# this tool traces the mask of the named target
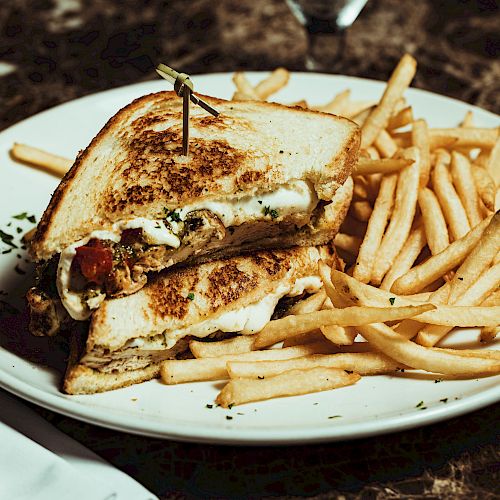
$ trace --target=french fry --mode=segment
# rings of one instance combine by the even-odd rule
[[[433,192],[428,188],[425,187],[420,189],[418,197],[418,202],[422,216],[426,239],[432,255],[438,254],[449,246],[449,237],[446,222],[437,198]]]
[[[320,330],[313,330],[313,331],[293,336],[288,338],[284,340],[283,344],[283,348],[295,346],[308,344],[318,342],[323,342],[326,340],[324,336]]]
[[[436,303],[435,309],[414,316],[411,320],[435,325],[469,327],[478,326],[492,326],[496,324],[500,311],[500,307],[463,307],[481,303],[482,297],[491,291],[492,278],[490,277],[477,288],[474,304],[464,303],[453,305],[442,305],[436,300],[436,296],[428,298],[431,302],[433,299]],[[355,304],[373,307],[385,307],[389,304],[402,306],[415,305],[419,302],[403,296],[399,296],[387,291],[364,284],[338,271],[331,271],[331,282],[336,291],[347,301],[349,305]],[[486,289],[488,282],[490,287]]]
[[[368,117],[362,127],[362,138],[361,147],[366,149],[375,141],[381,130],[386,128],[395,107],[406,89],[410,84],[416,72],[416,62],[414,58],[406,53],[401,59],[390,77],[383,95],[378,105],[373,110]]]
[[[488,160],[487,167],[497,187],[500,183],[500,137],[496,139],[495,144],[492,150]]]
[[[211,342],[205,342],[194,340],[189,341],[189,347],[193,355],[197,358],[207,358],[233,354],[238,354],[251,351],[253,346],[253,338],[250,336],[241,335],[229,339]]]
[[[254,351],[237,354],[230,354],[217,357],[211,357],[196,359],[174,360],[167,360],[162,363],[160,370],[162,381],[166,384],[170,385],[174,384],[198,381],[223,379],[228,377],[226,366],[227,362],[233,360],[243,360],[247,361],[288,359],[294,357],[299,357],[311,354],[332,352],[336,348],[329,342],[324,342],[320,343],[314,343],[301,346],[290,347],[285,349],[272,349],[264,351]]]
[[[482,167],[478,165],[473,165],[472,172],[476,188],[478,192],[480,198],[488,210],[495,211],[495,183],[493,179],[486,168]]]
[[[324,290],[320,290],[320,291],[310,296],[305,299],[300,301],[295,304],[287,311],[287,315],[295,315],[309,313],[314,312],[320,310],[326,298],[326,294]]]
[[[288,82],[290,77],[289,71],[284,68],[277,68],[266,78],[260,82],[255,86],[254,91],[260,99],[265,100],[285,86]]]
[[[400,252],[396,258],[395,262],[383,279],[380,287],[385,290],[389,290],[397,278],[409,271],[426,244],[426,236],[424,227],[420,226],[412,231]]]
[[[371,275],[371,281],[375,284],[380,284],[383,278],[389,269],[393,264],[409,235],[412,223],[416,210],[419,182],[419,174],[420,156],[419,151],[415,148],[410,148],[404,151],[405,157],[414,160],[414,164],[407,167],[399,174],[393,211],[388,226],[377,253]]]
[[[500,290],[498,290],[490,294],[486,299],[485,298],[481,304],[481,305],[486,307],[491,306],[499,306],[500,304]]]
[[[374,262],[379,247],[382,240],[385,228],[391,212],[393,202],[393,198],[398,178],[396,173],[388,176],[384,176],[381,182],[378,196],[375,202],[374,208],[371,215],[364,238],[360,247],[355,267],[352,275],[357,279],[365,283],[370,282]]]
[[[342,115],[345,109],[350,97],[351,89],[347,89],[335,95],[333,99],[328,103],[324,105],[316,107],[316,110],[324,112],[338,115]]]
[[[368,153],[367,154],[367,158],[369,159],[376,160],[381,160],[380,155],[378,151],[374,146],[371,146],[365,150],[363,150],[359,153],[364,152]]]
[[[353,216],[357,219],[363,222],[367,222],[369,220],[373,210],[371,204],[366,200],[353,201],[351,204],[350,210]],[[359,241],[359,245],[362,243]]]
[[[235,72],[232,78],[233,82],[237,88],[238,92],[243,96],[247,96],[250,100],[261,100],[258,94],[248,80],[243,72]]]
[[[258,349],[272,345],[294,335],[311,331],[326,325],[347,326],[356,326],[361,323],[362,324],[383,321],[391,321],[398,320],[414,316],[435,308],[432,304],[422,304],[415,306],[378,308],[362,307],[349,307],[342,309],[325,310],[298,316],[287,316],[277,320],[271,321],[258,333],[254,337],[254,348]]]
[[[10,151],[14,159],[22,161],[38,167],[56,176],[63,177],[73,164],[73,160],[58,156],[40,149],[24,144],[15,143]]]
[[[363,337],[380,351],[395,360],[416,369],[422,369],[434,373],[466,376],[489,375],[500,373],[500,360],[490,359],[482,357],[466,357],[440,349],[434,349],[421,346],[406,339],[387,326],[381,323],[359,326],[358,328]]]
[[[347,327],[332,325],[326,325],[320,327],[320,331],[324,338],[325,338],[334,344],[338,346],[351,345],[353,344],[357,335],[357,331],[352,327]]]
[[[484,327],[481,329],[480,336],[480,341],[485,343],[489,342],[493,342],[498,334],[500,333],[500,326],[496,326],[494,327]]]
[[[482,218],[480,211],[479,198],[476,188],[469,160],[462,154],[452,151],[451,171],[453,182],[466,212],[470,227],[474,227],[481,222]]]
[[[413,120],[413,113],[412,108],[409,106],[402,109],[391,117],[386,128],[390,131],[403,127],[410,124]]]
[[[428,183],[430,175],[431,166],[430,155],[430,149],[429,132],[427,123],[424,119],[420,119],[413,122],[412,131],[412,141],[413,145],[419,148],[420,154],[420,188],[425,187]]]
[[[402,169],[412,164],[414,160],[401,158],[396,159],[392,158],[376,159],[370,159],[360,158],[356,165],[354,175],[366,175],[378,173],[387,174],[398,172]]]
[[[465,128],[469,128],[474,126],[473,123],[474,119],[472,110],[468,110],[465,115],[463,120],[460,125],[460,127]]]
[[[498,137],[498,129],[494,128],[429,128],[429,138],[431,151],[440,148],[487,148],[493,148]],[[401,147],[408,147],[411,143],[411,132],[397,132],[392,134],[393,139]]]
[[[343,116],[351,119],[356,116],[358,116],[362,112],[366,110],[372,111],[371,110],[375,104],[373,101],[354,101],[348,100],[345,105],[343,111]]]
[[[357,125],[361,127],[365,122],[368,117],[371,113],[375,106],[372,106],[360,111],[356,114],[352,116],[348,117],[353,121],[357,124]]]
[[[234,379],[228,382],[216,398],[216,403],[225,408],[250,402],[266,400],[272,398],[306,394],[339,388],[356,383],[361,377],[357,374],[333,368],[314,368],[307,370],[294,370],[262,380],[242,379]]]
[[[394,293],[405,295],[419,292],[428,285],[432,283],[445,274],[461,264],[471,250],[477,245],[490,221],[492,217],[488,217],[463,237],[455,241],[439,253],[431,257],[426,261],[421,264],[416,266],[395,281],[391,289]]]
[[[438,199],[449,228],[450,233],[453,239],[456,240],[462,237],[470,231],[470,225],[468,221],[467,215],[460,199],[451,181],[451,176],[446,166],[442,163],[437,163],[434,168],[432,174],[432,179],[434,191]]]
[[[407,367],[396,362],[390,358],[382,354],[374,352],[367,352],[365,353],[340,353],[328,355],[312,355],[304,357],[287,360],[266,362],[267,361],[249,362],[227,362],[227,368],[230,378],[265,378],[277,375],[290,370],[298,370],[322,367],[336,368],[355,372],[361,375],[374,375],[394,372],[399,369],[403,369]]]
[[[374,141],[374,145],[380,153],[381,157],[390,159],[395,155],[398,149],[398,146],[388,132],[385,129],[380,131],[380,132]]]
[[[338,233],[334,239],[335,246],[342,250],[351,254],[355,256],[357,255],[361,244],[361,239],[357,237],[341,233]]]

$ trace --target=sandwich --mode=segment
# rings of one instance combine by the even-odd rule
[[[357,157],[360,139],[359,127],[347,119],[322,113],[264,102],[233,102],[207,97],[203,98],[221,113],[217,118],[196,107],[191,110],[190,157],[182,157],[182,103],[174,92],[161,92],[139,98],[113,116],[85,150],[81,152],[53,195],[30,246],[31,257],[38,263],[38,285],[29,291],[27,298],[32,313],[31,330],[35,335],[55,335],[68,320],[85,321],[108,298],[117,298],[137,293],[154,274],[173,266],[191,265],[262,249],[321,245],[331,240],[343,219],[351,197],[352,185],[349,176]]]
[[[214,340],[234,335],[252,335],[261,330],[274,314],[284,314],[293,301],[302,298],[321,289],[322,285],[318,270],[319,259],[335,267],[336,257],[331,246],[317,247],[298,247],[282,250],[267,250],[204,263],[199,265],[162,271],[151,278],[147,285],[133,295],[105,300],[82,332],[71,336],[73,347],[63,385],[64,392],[71,394],[88,394],[111,390],[159,377],[161,361],[185,357],[190,339]]]

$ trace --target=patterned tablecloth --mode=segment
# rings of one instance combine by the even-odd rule
[[[0,129],[51,106],[104,89],[156,78],[151,69],[159,59],[192,74],[240,69],[269,69],[280,66],[303,71],[307,37],[282,0],[196,0],[186,1],[77,0],[9,0],[0,6]],[[454,498],[498,498],[499,447],[498,438],[499,405],[436,425],[400,433],[355,441],[309,446],[245,448],[184,444],[135,436],[96,427],[41,409],[36,410],[58,427],[134,477],[163,498],[297,496],[316,496],[320,498]],[[427,0],[422,1],[370,0],[357,22],[346,32],[345,47],[330,69],[337,73],[385,80],[404,51],[414,54],[420,64],[414,86],[462,99],[498,113],[500,109],[500,19],[498,1]],[[321,49],[326,57],[334,48],[326,41]]]

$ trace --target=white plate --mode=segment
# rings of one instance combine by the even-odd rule
[[[221,383],[198,383],[175,386],[165,386],[155,381],[103,394],[88,396],[67,396],[58,391],[60,374],[42,365],[31,362],[0,346],[0,385],[9,391],[47,408],[86,421],[107,427],[150,436],[196,442],[245,444],[284,444],[340,440],[386,433],[432,423],[480,408],[500,400],[500,377],[434,382],[434,377],[423,374],[418,376],[411,375],[366,377],[354,386],[323,393],[281,399],[236,407],[231,410],[205,407],[213,402]],[[15,220],[10,216],[26,211],[40,216],[57,184],[57,178],[11,161],[8,152],[13,142],[25,143],[70,157],[86,146],[110,116],[133,99],[144,94],[169,88],[164,81],[153,81],[107,91],[67,103],[39,114],[12,127],[0,134],[0,198],[1,202],[0,229],[16,233],[15,227],[29,228],[29,222]],[[336,92],[351,87],[354,99],[378,99],[385,83],[340,76],[295,73],[287,87],[278,94],[277,101],[290,102],[306,97],[311,104],[325,103]],[[500,125],[498,116],[461,102],[412,88],[407,94],[408,101],[413,105],[417,116],[424,116],[432,126],[455,126],[468,110],[473,110],[476,124],[488,127]],[[29,266],[12,252],[0,257],[0,290],[8,290],[7,301],[19,300],[23,290],[29,285],[29,275],[18,275],[12,270],[18,261],[23,269]],[[229,98],[232,92],[231,74],[213,74],[194,78],[198,92]],[[453,338],[454,344],[477,339],[477,331],[471,330]],[[249,77],[255,81],[263,77],[256,72]],[[421,400],[427,409],[422,410],[416,407]],[[46,340],[38,340],[34,345],[43,344]],[[0,241],[0,250],[6,247]]]

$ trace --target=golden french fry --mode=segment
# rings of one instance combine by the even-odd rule
[[[432,179],[434,191],[438,199],[449,228],[450,233],[453,239],[456,240],[462,237],[470,231],[470,225],[465,210],[459,197],[451,181],[451,176],[446,166],[442,163],[437,163],[434,168],[432,174]]]
[[[371,278],[373,266],[378,249],[382,240],[385,228],[391,212],[393,202],[393,198],[398,178],[396,173],[388,176],[384,176],[381,182],[378,196],[375,202],[374,208],[366,230],[366,233],[360,247],[356,263],[353,272],[353,276],[357,279],[368,284]]]
[[[344,326],[329,325],[319,327],[320,331],[324,338],[325,338],[334,344],[338,346],[345,345],[352,345],[357,335],[357,331],[352,327]]]
[[[235,72],[232,78],[233,82],[237,88],[238,92],[243,95],[248,96],[252,100],[261,100],[254,88],[247,79],[243,72]]]
[[[453,242],[449,246],[439,253],[431,257],[420,265],[416,266],[395,281],[391,289],[394,293],[405,295],[420,292],[424,287],[432,283],[462,263],[471,250],[477,245],[490,221],[492,217],[488,217],[463,237]]]
[[[498,334],[500,333],[500,326],[496,326],[494,327],[484,327],[481,329],[480,336],[480,341],[485,343],[489,342],[493,342]]]
[[[367,108],[358,112],[358,113],[354,115],[349,117],[352,121],[354,121],[357,125],[361,127],[365,122],[368,117],[371,113],[375,106],[371,106]]]
[[[489,306],[499,306],[500,304],[500,290],[491,293],[491,294],[481,302],[481,305],[486,307]]]
[[[493,179],[486,168],[478,165],[473,165],[472,172],[476,188],[478,192],[480,198],[488,210],[495,211],[495,183]]]
[[[347,89],[334,96],[334,98],[328,103],[324,105],[316,107],[316,110],[324,112],[338,115],[342,115],[345,109],[350,97],[350,93],[351,93],[350,89]]]
[[[397,172],[413,163],[413,160],[401,158],[396,159],[392,158],[376,159],[372,159],[360,158],[355,168],[354,175],[366,175],[378,173],[387,174]]]
[[[430,147],[429,132],[427,123],[424,119],[420,119],[413,122],[412,131],[412,144],[420,149],[420,188],[425,187],[428,183],[430,175],[431,166],[430,153]]]
[[[380,323],[360,326],[358,328],[365,339],[383,353],[395,360],[417,369],[422,369],[430,372],[437,373],[466,376],[489,375],[500,373],[500,360],[477,357],[466,357],[440,349],[427,348],[407,340],[389,327]]]
[[[361,323],[362,324],[383,321],[393,321],[415,316],[424,312],[436,308],[431,304],[423,304],[416,306],[378,308],[362,307],[349,307],[341,309],[324,310],[298,316],[287,316],[277,320],[271,321],[258,333],[254,337],[254,348],[258,349],[272,345],[294,335],[311,331],[326,325],[347,326],[356,326]]]
[[[419,184],[419,174],[420,156],[419,151],[415,148],[410,148],[404,151],[404,157],[414,160],[414,164],[407,167],[399,174],[393,211],[388,226],[377,253],[371,275],[371,281],[375,284],[380,284],[383,278],[389,269],[393,264],[409,235],[416,210]]]
[[[255,97],[252,96],[240,91],[235,91],[231,99],[234,101],[249,101],[256,100]]]
[[[402,109],[391,117],[388,122],[387,129],[391,131],[405,126],[410,124],[413,120],[413,113],[412,108],[413,107],[409,106]]]
[[[336,247],[355,256],[357,255],[361,244],[361,239],[357,237],[341,233],[338,233],[335,237],[334,242]]]
[[[60,177],[64,176],[71,167],[73,163],[73,160],[58,156],[40,149],[24,144],[14,143],[10,152],[13,158],[30,164],[38,167],[52,174]]]
[[[367,222],[371,215],[373,210],[371,205],[368,201],[364,200],[359,200],[351,202],[350,210],[353,216],[357,219],[363,222]],[[359,241],[358,249],[361,242]]]
[[[374,352],[367,352],[363,353],[340,353],[328,355],[312,355],[304,357],[287,360],[278,361],[238,362],[227,362],[227,368],[230,378],[265,378],[277,375],[290,370],[300,370],[321,367],[335,368],[355,372],[361,375],[374,375],[394,372],[400,369],[406,368],[406,366],[396,362],[390,358],[382,354]]]
[[[395,107],[406,89],[410,84],[416,72],[416,62],[414,58],[406,53],[401,59],[390,77],[383,95],[379,103],[369,115],[362,127],[362,138],[361,147],[366,148],[371,145],[379,134],[381,130],[386,128]]]
[[[490,276],[476,290],[477,297],[472,304],[462,303],[450,306],[446,305],[441,305],[435,296],[428,299],[436,302],[436,308],[413,317],[412,321],[444,326],[457,326],[466,327],[495,325],[498,321],[498,316],[500,312],[500,308],[492,307],[468,307],[481,303],[483,297],[491,291],[492,276]],[[354,304],[373,307],[385,307],[389,304],[402,306],[415,305],[421,302],[361,283],[343,273],[333,270],[331,274],[331,282],[337,293],[341,295],[349,305]]]
[[[373,101],[354,101],[348,100],[345,104],[342,114],[346,117],[351,119],[357,116],[361,113],[365,111],[371,111],[375,104]]]
[[[498,128],[429,128],[429,138],[431,151],[440,148],[493,148],[498,137]],[[398,132],[392,134],[394,141],[401,147],[406,147],[411,144],[411,132]]]
[[[484,232],[480,241],[472,250],[457,271],[454,277],[450,283],[450,294],[448,298],[448,304],[454,304],[459,297],[467,290],[490,265],[500,251],[500,212],[498,212],[492,218]]]
[[[487,167],[497,187],[500,183],[500,137],[496,139],[495,144],[492,150],[487,163]]]
[[[473,116],[473,112],[470,110],[468,110],[465,115],[463,121],[461,122],[460,127],[464,128],[473,127],[473,121],[474,117]]]
[[[380,131],[380,132],[374,141],[374,144],[377,149],[382,157],[390,159],[395,155],[398,149],[398,146],[388,132],[385,129]]]
[[[357,374],[334,368],[314,368],[306,370],[293,370],[263,380],[241,379],[234,379],[228,382],[216,398],[216,403],[225,408],[250,402],[266,400],[272,398],[306,394],[339,388],[356,383],[361,377]]]
[[[449,245],[449,237],[446,222],[437,198],[433,192],[428,188],[424,187],[419,190],[418,201],[422,217],[427,243],[432,254],[435,255],[447,248]]]
[[[461,200],[463,206],[466,212],[470,227],[474,227],[481,222],[482,218],[480,211],[479,199],[474,180],[470,163],[467,157],[454,151],[452,153],[451,172],[454,185]]]
[[[324,336],[320,330],[313,330],[313,331],[293,336],[288,338],[284,340],[283,344],[283,348],[295,346],[308,344],[318,342],[323,342],[326,340]]]
[[[381,160],[380,155],[378,151],[374,146],[371,146],[365,150],[363,150],[359,153],[364,152],[366,152],[367,156],[365,157],[368,159],[377,160]],[[360,158],[363,158],[361,155]]]
[[[196,359],[174,360],[167,360],[162,363],[160,371],[162,380],[164,383],[169,385],[181,383],[208,380],[217,380],[227,378],[226,362],[233,360],[243,360],[247,361],[288,359],[294,357],[299,357],[311,354],[332,352],[336,348],[329,342],[323,342],[291,347],[284,349],[272,349],[264,351],[254,351],[237,354],[230,354],[217,357],[213,357]]]
[[[393,266],[389,270],[382,281],[381,286],[382,289],[389,290],[397,278],[409,271],[426,244],[426,236],[424,227],[420,226],[413,230],[412,231],[396,259]]]
[[[250,336],[241,335],[229,339],[211,342],[204,341],[192,340],[189,343],[189,347],[193,355],[197,358],[204,358],[215,357],[232,354],[238,354],[251,351],[253,346],[253,338]]]
[[[260,99],[265,100],[273,94],[277,92],[287,84],[289,80],[290,76],[289,71],[282,67],[276,69],[266,78],[260,82],[255,86],[254,91]]]
[[[309,313],[320,310],[326,298],[326,294],[324,290],[320,290],[320,291],[300,301],[295,304],[287,311],[287,315],[295,315]]]

